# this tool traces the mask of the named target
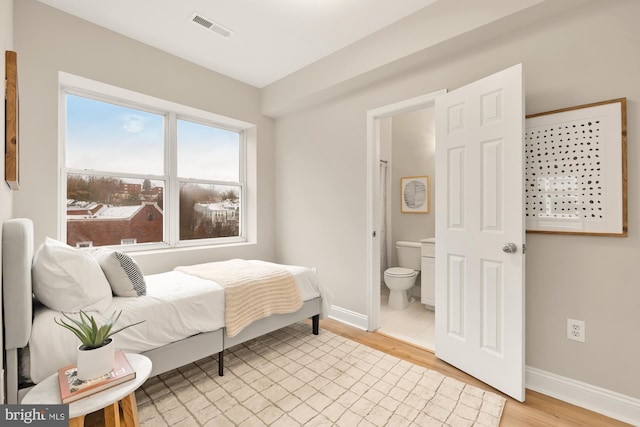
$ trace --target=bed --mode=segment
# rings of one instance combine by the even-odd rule
[[[275,264],[262,261],[246,261],[256,268],[279,268],[294,278],[301,300],[298,308],[294,311],[270,315],[233,329],[231,334],[229,317],[225,317],[225,288],[219,283],[187,269],[145,276],[145,294],[138,296],[111,296],[98,310],[89,312],[99,320],[108,317],[112,312],[122,310],[122,316],[118,323],[122,326],[142,319],[146,322],[114,335],[116,346],[126,351],[144,354],[153,361],[152,377],[218,352],[218,374],[224,374],[223,355],[224,350],[303,319],[312,318],[312,334],[319,334],[319,319],[327,314],[330,306],[328,294],[318,282],[315,270],[310,268]],[[3,317],[4,327],[7,403],[18,403],[31,385],[38,383],[61,367],[75,362],[75,353],[78,343],[73,334],[54,324],[54,318],[61,318],[62,311],[40,294],[36,293],[45,304],[33,297],[42,271],[35,268],[39,255],[37,251],[34,259],[33,225],[30,219],[13,219],[4,222],[2,239],[3,277]]]

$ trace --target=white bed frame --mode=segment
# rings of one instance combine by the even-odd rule
[[[18,350],[27,346],[30,337],[34,302],[32,291],[31,269],[34,250],[33,235],[33,224],[31,220],[22,218],[4,221],[2,231],[2,265],[4,349],[6,388],[6,403],[11,404],[19,403],[26,392],[28,388],[19,389],[18,379],[19,373],[19,363]],[[238,334],[232,337],[226,335],[224,328],[195,335],[142,353],[153,361],[151,376],[157,375],[206,357],[218,352],[218,373],[223,376],[223,350],[304,319],[312,318],[312,333],[318,336],[321,307],[321,297],[304,302],[303,308],[293,313],[273,315],[250,324]]]

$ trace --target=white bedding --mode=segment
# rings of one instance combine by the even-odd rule
[[[131,352],[141,352],[156,348],[202,332],[217,330],[224,326],[224,289],[217,283],[176,271],[145,276],[147,287],[147,295],[138,297],[114,297],[111,305],[102,313],[88,312],[99,320],[104,321],[114,311],[124,311],[115,327],[122,326],[141,320],[145,322],[118,333],[113,337],[116,347]],[[54,318],[60,318],[62,313],[41,307],[35,310],[31,336],[29,341],[30,377],[34,383],[39,383],[59,368],[75,363],[78,340],[71,332],[55,324]],[[321,317],[325,317],[329,313],[330,301],[326,293],[320,286],[314,269],[303,267],[280,265],[294,274],[303,302],[322,295]],[[259,263],[264,261],[253,261]]]

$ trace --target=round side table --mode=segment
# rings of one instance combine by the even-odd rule
[[[84,427],[84,419],[87,414],[103,409],[104,413],[105,427],[120,427],[120,408],[122,408],[124,426],[139,426],[137,407],[135,396],[135,392],[148,378],[152,368],[152,361],[145,356],[131,353],[126,353],[127,358],[136,374],[134,379],[83,398],[69,404],[70,427]],[[48,377],[29,391],[22,400],[21,404],[61,404],[61,400],[58,382],[58,373]]]

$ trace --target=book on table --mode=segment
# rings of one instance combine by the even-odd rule
[[[71,365],[58,369],[58,376],[61,399],[63,404],[67,404],[130,380],[135,378],[136,373],[131,366],[122,350],[119,350],[114,353],[114,367],[112,371],[102,376],[85,381],[78,379],[76,365]]]

